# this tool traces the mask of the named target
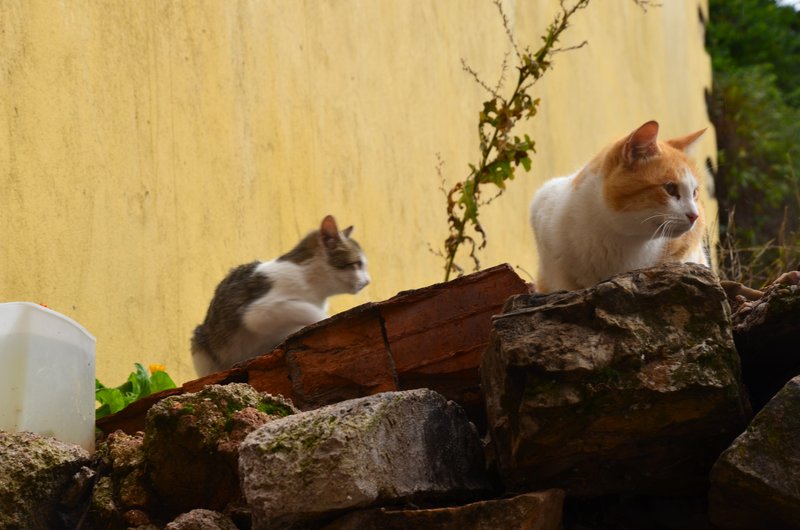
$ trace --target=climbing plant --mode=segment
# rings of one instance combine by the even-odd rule
[[[446,194],[449,233],[444,243],[445,281],[449,280],[453,273],[460,275],[464,271],[454,261],[461,248],[466,246],[476,271],[481,266],[476,252],[486,246],[487,235],[479,220],[479,209],[482,204],[482,194],[486,185],[496,190],[496,195],[502,194],[506,188],[506,182],[514,178],[516,169],[521,165],[527,172],[531,166],[531,154],[535,152],[535,142],[527,135],[515,135],[514,130],[518,123],[535,117],[541,100],[532,96],[530,90],[552,66],[552,58],[555,53],[582,47],[586,42],[566,48],[558,48],[557,44],[576,12],[588,6],[590,0],[579,0],[568,5],[567,0],[561,0],[558,12],[542,37],[542,44],[536,51],[528,47],[521,49],[517,46],[509,21],[499,0],[495,2],[515,56],[517,77],[513,90],[507,95],[502,95],[504,77],[507,70],[507,59],[503,61],[502,75],[494,88],[480,80],[479,75],[462,60],[463,67],[489,94],[480,111],[478,120],[479,154],[476,162],[469,164],[469,173],[465,179],[456,183]]]
[[[575,14],[588,6],[590,0],[560,0],[558,11],[541,38],[542,44],[536,51],[528,47],[521,50],[517,45],[508,19],[499,0],[494,0],[514,53],[517,76],[514,88],[507,97],[501,94],[508,65],[504,59],[501,76],[495,87],[490,87],[462,60],[463,67],[491,96],[483,103],[478,120],[479,152],[476,162],[469,164],[469,172],[466,178],[445,191],[449,233],[444,242],[444,252],[436,252],[445,259],[445,281],[449,280],[452,274],[463,274],[462,268],[454,261],[461,248],[466,247],[475,270],[481,268],[477,252],[487,245],[487,235],[479,219],[479,208],[505,191],[507,181],[513,180],[517,167],[522,166],[527,172],[531,166],[531,155],[536,152],[535,143],[528,135],[515,135],[514,131],[519,122],[535,117],[541,100],[531,95],[531,89],[553,66],[553,54],[583,47],[587,42],[563,48],[557,46]],[[651,0],[632,0],[645,12],[662,4]],[[486,185],[497,193],[489,200],[481,199]]]

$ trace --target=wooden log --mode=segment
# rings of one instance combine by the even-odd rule
[[[392,358],[386,347],[380,316],[374,304],[365,304],[325,321],[319,325],[291,337],[283,344],[293,391],[289,396],[298,408],[306,410],[345,400],[398,389],[397,379]]]
[[[510,296],[527,292],[526,284],[507,264],[496,267],[447,282],[399,294],[391,299],[378,304],[382,315],[390,350],[396,366],[400,389],[431,388],[463,406],[473,420],[483,417],[483,403],[481,397],[479,368],[482,354],[488,345],[492,315],[500,313],[505,302]]]

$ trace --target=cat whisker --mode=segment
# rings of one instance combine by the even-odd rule
[[[669,237],[671,234],[671,227],[673,224],[673,219],[669,216],[664,216],[668,218],[659,225],[651,239],[653,240],[658,239],[664,237]]]
[[[668,217],[668,214],[663,214],[659,213],[646,218],[647,219],[642,220],[640,224],[644,224],[649,221],[653,219],[661,218],[665,218]]]

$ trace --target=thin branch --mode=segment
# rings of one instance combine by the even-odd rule
[[[661,3],[654,2],[653,0],[634,0],[634,4],[635,3],[646,13],[649,8],[653,8],[662,7]]]
[[[465,59],[462,58],[461,61],[463,70],[471,75],[477,83],[493,96],[497,97],[497,92],[488,86],[480,77],[477,72],[470,67],[467,63]]]
[[[554,54],[565,52],[576,50],[584,47],[588,45],[588,41],[585,40],[578,45],[570,46],[571,47],[552,49],[549,53]]]
[[[508,62],[509,52],[506,52],[503,60],[501,66],[501,72],[493,94],[498,95],[504,83],[506,78],[506,74],[508,70]]]
[[[520,52],[515,40],[513,31],[511,28],[510,22],[503,8],[501,0],[494,0],[494,4],[495,4],[501,16],[503,25],[510,42],[518,58],[518,59],[522,60],[522,55]]]

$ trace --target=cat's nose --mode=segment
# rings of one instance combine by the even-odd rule
[[[693,225],[694,223],[698,218],[698,214],[691,212],[689,213],[687,213],[686,216],[689,221],[690,225]]]

